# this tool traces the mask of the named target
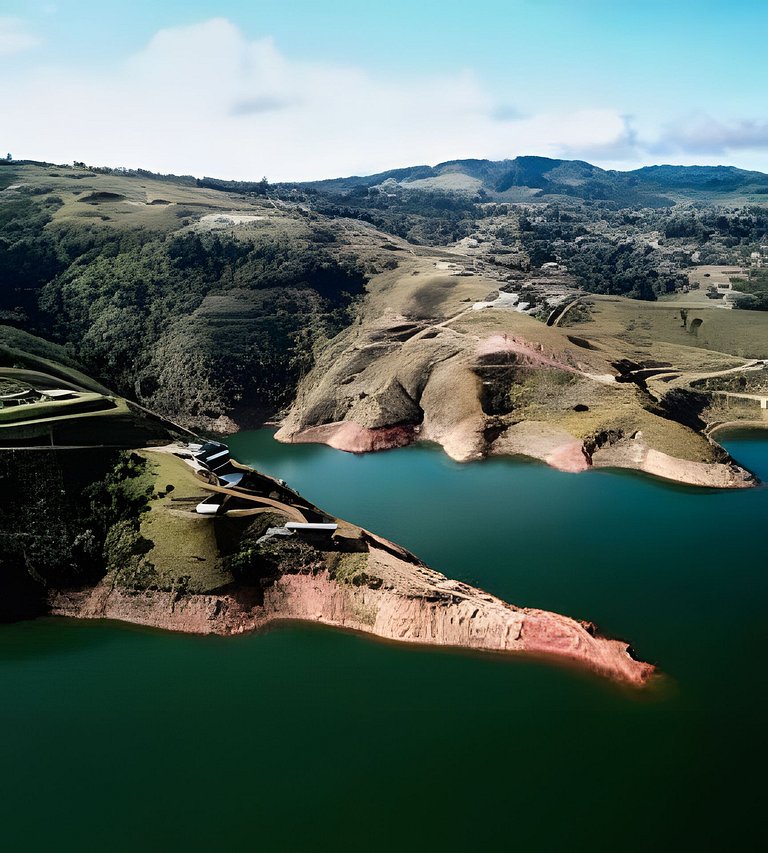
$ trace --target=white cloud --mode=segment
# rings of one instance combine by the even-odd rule
[[[684,151],[707,154],[720,154],[742,150],[756,150],[768,148],[768,121],[760,121],[745,119],[730,121],[720,121],[708,115],[700,114],[667,126],[652,147],[658,152],[675,151]]]
[[[564,114],[517,115],[508,103],[498,105],[469,70],[446,76],[424,76],[406,79],[375,77],[356,67],[291,59],[282,54],[271,39],[248,40],[230,21],[216,19],[201,24],[159,31],[140,52],[102,73],[42,68],[0,91],[0,112],[5,133],[3,143],[19,157],[149,168],[153,170],[248,179],[266,175],[272,180],[308,179],[378,171],[393,167],[468,157],[505,158],[527,153],[554,156],[598,156],[621,160],[635,143],[626,118],[614,110],[577,110]]]
[[[23,52],[39,45],[41,40],[29,31],[24,21],[14,17],[0,16],[0,57],[9,56]]]

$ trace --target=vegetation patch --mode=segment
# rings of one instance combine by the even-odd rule
[[[375,623],[378,612],[378,608],[372,604],[366,604],[354,598],[349,603],[350,611],[353,617],[361,623],[372,627]]]
[[[224,561],[225,568],[239,581],[252,584],[270,580],[283,573],[312,573],[322,570],[326,565],[324,553],[307,541],[296,536],[275,535],[266,537],[270,528],[283,528],[286,518],[278,513],[266,513],[259,515],[241,534],[230,537],[231,548]]]
[[[340,583],[355,586],[370,586],[375,579],[368,573],[369,562],[367,553],[353,553],[349,554],[339,554],[329,573],[333,579]]]
[[[768,269],[758,269],[751,272],[750,278],[731,278],[734,289],[746,295],[737,298],[736,303],[739,309],[768,311]]]
[[[0,518],[0,600],[4,599],[6,589],[26,589],[40,600],[47,588],[58,589],[95,583],[125,555],[134,567],[144,545],[139,536],[140,519],[147,509],[152,491],[152,480],[142,459],[136,455],[104,450],[64,451],[5,451],[0,454],[0,490],[13,498],[4,502]]]
[[[542,367],[534,367],[518,362],[516,354],[500,353],[493,356],[485,356],[480,364],[474,370],[482,382],[480,398],[483,411],[489,415],[506,415],[523,410],[537,404],[546,405],[555,397],[562,396],[563,390],[577,382],[575,374],[554,368]]]
[[[719,391],[735,393],[763,393],[768,394],[768,365],[759,369],[695,380],[691,383],[693,387],[705,391]]]
[[[93,192],[79,198],[78,201],[82,203],[97,204],[107,202],[111,202],[124,201],[126,197],[119,193],[104,191],[99,192]]]

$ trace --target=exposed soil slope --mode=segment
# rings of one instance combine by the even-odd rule
[[[750,486],[755,480],[705,435],[710,398],[692,390],[691,381],[724,369],[743,370],[755,361],[702,348],[692,334],[680,329],[679,308],[639,303],[616,297],[593,297],[581,301],[581,322],[570,326],[568,309],[552,327],[517,311],[503,308],[476,310],[465,302],[468,289],[476,297],[493,285],[482,273],[462,279],[456,293],[435,283],[424,257],[403,262],[396,276],[374,278],[358,324],[340,335],[319,355],[317,365],[304,382],[276,437],[287,442],[320,441],[351,452],[366,452],[423,440],[438,442],[452,458],[465,462],[493,455],[527,455],[569,472],[595,467],[625,467],[690,484],[718,487]],[[723,322],[726,335],[731,313],[711,309],[706,322],[714,327]],[[768,314],[749,321],[763,325],[768,343]],[[634,332],[636,313],[643,325]]]

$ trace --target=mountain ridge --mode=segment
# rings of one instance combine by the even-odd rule
[[[445,190],[483,192],[493,198],[509,200],[521,190],[533,191],[535,196],[567,195],[587,199],[611,199],[627,195],[634,204],[643,199],[658,203],[655,194],[713,194],[738,192],[761,195],[768,193],[768,174],[726,165],[711,166],[659,164],[626,171],[607,170],[583,160],[569,160],[530,155],[498,160],[468,158],[444,161],[433,166],[425,165],[408,166],[363,176],[358,175],[295,183],[294,185],[331,195],[345,196],[390,185],[404,189]]]
[[[680,165],[659,163],[625,171],[602,168],[584,160],[552,158],[539,155],[521,155],[514,158],[495,160],[480,158],[460,158],[443,161],[434,165],[422,164],[400,167],[364,175],[352,175],[305,181],[280,181],[270,185],[264,177],[259,181],[222,179],[208,176],[161,174],[146,170],[75,165],[98,173],[124,175],[232,192],[264,194],[268,187],[293,187],[339,197],[360,197],[366,191],[384,188],[485,194],[490,200],[517,202],[563,195],[585,200],[604,200],[625,202],[630,206],[645,202],[650,206],[666,206],[677,201],[693,198],[699,201],[714,200],[718,195],[735,194],[761,196],[768,195],[768,173],[727,165]],[[0,166],[33,166],[47,168],[72,168],[66,165],[23,159],[0,161]]]

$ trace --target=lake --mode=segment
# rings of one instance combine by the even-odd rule
[[[650,689],[638,692],[578,671],[527,659],[400,646],[314,626],[290,626],[238,638],[183,636],[115,624],[46,619],[0,627],[1,835],[7,850],[409,850],[555,849],[564,850],[744,850],[762,848],[767,747],[764,716],[768,685],[762,651],[768,641],[768,488],[726,492],[681,487],[627,472],[593,471],[574,476],[518,459],[459,466],[435,448],[421,446],[357,457],[315,445],[279,445],[263,430],[231,437],[232,455],[284,480],[322,508],[397,541],[449,576],[478,585],[518,605],[540,607],[595,621],[605,633],[629,640],[641,658],[656,663],[665,676]],[[768,480],[768,435],[740,432],[725,442],[735,459]]]

